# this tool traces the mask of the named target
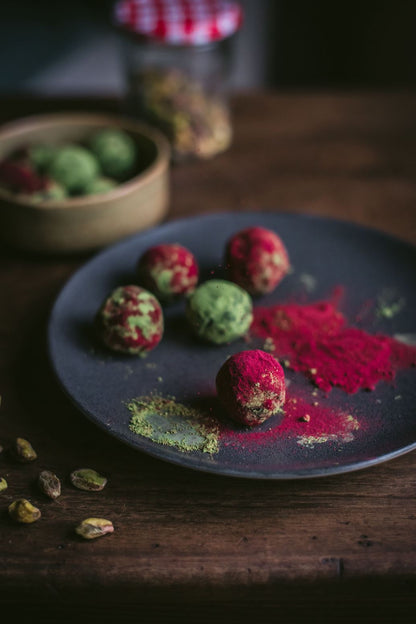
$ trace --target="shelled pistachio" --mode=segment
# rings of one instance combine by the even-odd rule
[[[84,468],[73,471],[70,476],[71,483],[77,488],[82,490],[89,491],[98,491],[103,490],[107,483],[107,479],[94,470],[92,469]]]
[[[105,519],[99,518],[89,518],[84,520],[77,526],[75,530],[77,534],[85,539],[93,539],[97,538],[114,531],[114,527],[111,521]]]
[[[17,437],[13,449],[13,453],[15,457],[19,462],[24,463],[28,463],[33,461],[37,459],[37,454],[30,442],[23,438]]]
[[[44,470],[39,474],[38,481],[38,485],[41,491],[47,496],[52,499],[55,499],[59,497],[61,493],[61,483],[59,479],[55,474],[48,470]]]
[[[10,517],[17,522],[26,524],[36,522],[41,516],[40,510],[33,505],[26,499],[22,498],[14,501],[9,505],[8,509]]]

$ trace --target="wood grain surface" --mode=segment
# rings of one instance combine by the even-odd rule
[[[31,616],[45,622],[192,622],[225,621],[292,622],[300,618],[313,622],[415,622],[416,601],[416,456],[415,452],[376,467],[346,475],[296,482],[251,481],[204,474],[164,463],[128,448],[96,428],[75,409],[56,384],[46,356],[45,331],[51,305],[66,280],[90,256],[38,257],[3,248],[0,252],[0,393],[2,397],[0,412],[0,473],[10,485],[0,496],[0,609],[20,614],[17,623]],[[416,94],[296,94],[247,94],[234,98],[235,140],[231,150],[211,161],[177,166],[172,170],[172,202],[169,219],[222,211],[287,211],[331,216],[374,227],[416,243]],[[0,114],[3,120],[36,111],[65,109],[116,110],[114,101],[3,102]],[[105,474],[110,482],[102,492],[80,492],[67,483],[69,472],[78,467],[92,467]],[[73,533],[76,522],[91,515],[112,519],[116,532],[97,541],[83,542]],[[6,506],[17,497],[27,497],[42,510],[42,519],[29,527],[12,524]],[[63,479],[63,495],[53,503],[39,493],[34,482],[41,469],[51,469]],[[6,450],[18,435],[29,439],[38,452],[38,461],[27,465],[16,464]]]

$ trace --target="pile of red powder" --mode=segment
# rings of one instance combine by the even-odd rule
[[[329,300],[307,305],[291,304],[277,305],[269,307],[258,307],[254,309],[254,318],[250,330],[251,335],[265,340],[265,348],[273,352],[276,357],[284,359],[287,366],[296,371],[302,372],[324,391],[330,391],[332,387],[338,387],[349,393],[354,393],[361,389],[373,389],[380,380],[392,381],[399,369],[416,366],[416,348],[403,344],[388,336],[381,334],[372,335],[362,330],[347,325],[344,317]]]

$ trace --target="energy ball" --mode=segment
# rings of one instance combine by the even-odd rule
[[[142,285],[153,293],[162,301],[167,301],[184,295],[188,295],[194,291],[198,282],[199,272],[198,266],[194,255],[186,248],[178,244],[159,244],[148,249],[139,259],[137,270],[139,280]]]
[[[31,197],[32,200],[41,202],[46,201],[60,201],[66,199],[68,195],[65,188],[61,185],[52,180],[47,180],[45,188],[43,190],[33,194]]]
[[[28,157],[31,164],[37,171],[42,173],[46,171],[53,159],[55,152],[55,148],[52,146],[44,144],[34,144],[29,147],[27,151]]]
[[[282,409],[285,399],[285,382],[283,369],[273,356],[261,350],[250,350],[237,353],[228,358],[218,372],[216,379],[217,394],[220,401],[230,418],[237,422],[251,427],[262,423]]]
[[[98,160],[105,175],[111,177],[118,179],[124,179],[133,173],[136,164],[137,156],[137,151],[136,146],[132,138],[126,133],[120,130],[112,129],[103,129],[95,134],[91,139],[89,144],[90,148]]]
[[[86,187],[99,173],[99,165],[95,157],[87,150],[81,146],[75,145],[68,145],[57,149],[48,169],[49,175],[57,182],[66,188],[69,193],[78,193],[83,192]]]
[[[117,186],[117,182],[109,178],[103,177],[99,177],[94,179],[88,183],[84,190],[84,195],[89,195],[100,194],[105,193],[113,189]]]
[[[111,350],[127,354],[143,356],[156,347],[162,338],[164,327],[164,321],[161,307],[154,295],[144,289],[134,285],[117,287],[104,302],[96,315],[96,327],[103,343]]]
[[[232,236],[226,245],[226,264],[228,271],[229,279],[248,291],[252,295],[261,295],[272,292],[289,270],[290,265],[287,251],[282,241],[273,231],[260,227],[249,227]]]
[[[9,191],[16,193],[27,194],[35,193],[43,189],[45,185],[44,179],[38,175],[28,163],[11,160],[5,160],[0,163],[0,185]]]
[[[195,333],[204,340],[217,344],[228,343],[244,335],[250,327],[253,318],[252,303],[251,299],[247,292],[235,284],[224,280],[212,279],[199,286],[189,298],[187,302],[186,315]]]

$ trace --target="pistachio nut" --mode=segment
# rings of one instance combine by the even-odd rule
[[[74,486],[79,489],[89,491],[99,491],[103,489],[107,483],[107,479],[99,474],[98,472],[92,469],[84,468],[86,469],[79,469],[72,472],[70,476],[71,481]]]
[[[8,485],[6,479],[0,477],[0,492],[5,491],[7,489]]]
[[[23,463],[31,462],[37,459],[37,454],[30,443],[26,439],[18,437],[15,442],[14,449],[14,454],[17,460]]]
[[[21,523],[32,523],[36,521],[41,517],[41,513],[39,509],[34,506],[26,499],[17,499],[10,504],[8,508],[9,514],[14,521]]]
[[[47,496],[52,499],[55,499],[59,497],[61,493],[61,483],[59,479],[55,474],[48,470],[44,470],[39,474],[38,481],[38,485],[41,491]]]
[[[75,530],[78,535],[85,539],[94,539],[101,536],[114,531],[114,527],[111,521],[105,519],[99,518],[89,518],[84,520],[77,526]]]

